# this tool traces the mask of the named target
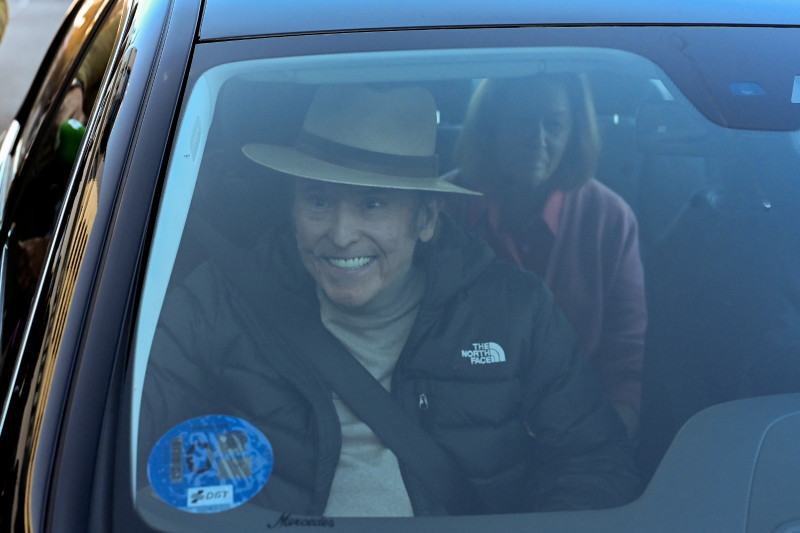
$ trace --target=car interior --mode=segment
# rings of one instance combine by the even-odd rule
[[[699,410],[731,399],[796,391],[792,359],[800,345],[800,280],[796,275],[800,246],[796,228],[800,189],[794,178],[800,168],[800,139],[792,132],[725,128],[708,119],[654,65],[632,70],[624,62],[594,61],[591,54],[568,67],[587,76],[593,98],[602,142],[595,178],[620,195],[636,214],[646,282],[648,317],[638,458],[643,479],[649,480],[678,429]],[[275,80],[246,73],[213,79],[206,88],[199,81],[183,114],[160,214],[181,231],[156,235],[144,295],[159,307],[165,293],[211,255],[220,237],[238,248],[252,246],[267,228],[287,221],[291,182],[244,157],[240,147],[252,141],[292,145],[318,83]],[[464,75],[403,82],[421,85],[431,91],[438,106],[437,149],[441,175],[454,168],[453,153],[471,96],[481,78]],[[143,381],[149,346],[158,313],[152,318],[140,318],[135,375]],[[545,55],[535,68],[565,68],[564,63]]]

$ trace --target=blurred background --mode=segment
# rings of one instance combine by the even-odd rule
[[[73,0],[6,0],[8,4],[9,18],[5,33],[0,44],[0,132],[4,131],[14,116],[24,97],[49,44]]]

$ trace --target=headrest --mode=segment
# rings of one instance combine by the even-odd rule
[[[637,144],[643,152],[649,153],[694,156],[701,155],[708,155],[712,150],[719,127],[712,124],[694,109],[675,101],[665,101],[644,104],[639,107],[636,118],[636,136]]]

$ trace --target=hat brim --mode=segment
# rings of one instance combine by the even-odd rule
[[[253,143],[242,146],[242,151],[246,157],[257,163],[280,172],[308,179],[349,185],[435,192],[475,195],[481,195],[482,193],[464,188],[437,177],[406,177],[372,173],[361,170],[343,167],[314,158],[291,147]]]

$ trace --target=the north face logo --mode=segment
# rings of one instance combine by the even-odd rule
[[[505,362],[506,360],[505,353],[501,346],[493,342],[487,342],[485,343],[472,343],[472,349],[460,351],[463,358],[469,358],[472,364],[485,364]]]

